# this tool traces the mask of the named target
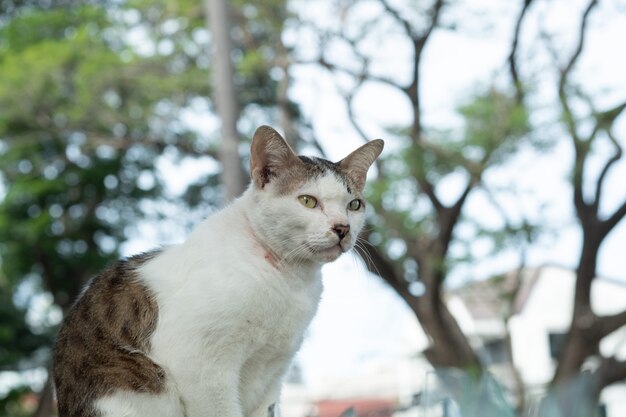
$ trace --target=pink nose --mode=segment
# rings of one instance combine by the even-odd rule
[[[339,224],[335,224],[332,228],[332,229],[337,235],[340,239],[341,240],[349,233],[350,227],[349,225]]]

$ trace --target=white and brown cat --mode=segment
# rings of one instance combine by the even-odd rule
[[[322,159],[297,156],[275,130],[263,125],[256,132],[252,142],[250,168],[252,180],[250,187],[235,201],[200,224],[183,244],[120,261],[94,278],[68,314],[60,331],[54,352],[54,372],[60,417],[266,417],[269,406],[278,401],[282,378],[303,339],[303,335],[316,311],[322,290],[320,271],[322,265],[335,259],[352,248],[365,221],[363,190],[368,169],[383,150],[383,140],[370,141],[337,163]]]

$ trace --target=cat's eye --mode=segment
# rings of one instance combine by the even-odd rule
[[[309,195],[302,195],[298,197],[299,202],[304,206],[311,209],[317,207],[317,199]]]
[[[360,209],[362,205],[362,204],[361,200],[357,199],[353,199],[355,200],[350,201],[348,205],[348,209],[352,211],[356,211]]]

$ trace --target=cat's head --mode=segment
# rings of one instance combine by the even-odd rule
[[[365,222],[365,202],[362,195],[368,169],[380,154],[384,144],[382,140],[373,140],[360,147],[339,162],[332,162],[319,158],[299,156],[295,154],[281,136],[274,129],[262,125],[255,133],[251,148],[250,170],[252,179],[251,190],[254,206],[251,217],[260,239],[267,245],[281,262],[290,263],[313,262],[322,263],[332,261],[353,247]]]

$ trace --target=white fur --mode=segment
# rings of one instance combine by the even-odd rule
[[[114,395],[102,398],[97,401],[96,406],[103,416],[129,417],[150,416],[168,416],[177,417],[186,415],[179,396],[170,394],[174,391],[169,390],[167,394],[157,396],[149,394],[126,391],[118,391]]]
[[[346,205],[355,197],[348,194],[343,183],[331,174],[305,184],[293,194],[280,196],[274,192],[271,182],[262,191],[252,186],[234,203],[202,222],[183,244],[169,248],[141,268],[141,277],[155,295],[159,308],[158,324],[152,337],[150,357],[165,369],[168,381],[167,391],[159,397],[119,392],[98,401],[103,417],[138,416],[166,417],[265,417],[269,406],[278,400],[282,378],[303,339],[304,332],[316,312],[322,289],[320,270],[322,264],[335,259],[352,246],[364,222],[364,211],[350,212]],[[350,224],[351,230],[339,249],[337,236],[331,229],[337,223]],[[315,196],[320,204],[316,209],[305,208],[296,197],[303,194]],[[185,410],[173,411],[180,403]]]

